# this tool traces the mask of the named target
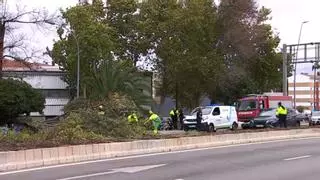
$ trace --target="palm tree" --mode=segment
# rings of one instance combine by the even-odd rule
[[[116,94],[127,97],[134,102],[137,107],[142,107],[143,105],[147,105],[151,102],[151,98],[148,94],[151,88],[150,86],[150,82],[146,82],[141,74],[135,72],[130,68],[124,68],[121,63],[121,61],[108,61],[103,62],[99,67],[97,71],[93,73],[92,77],[89,79],[88,86],[88,98],[95,100],[110,100]]]

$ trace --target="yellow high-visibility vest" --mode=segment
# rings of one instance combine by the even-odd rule
[[[174,110],[171,110],[169,114],[171,115],[169,116],[174,116],[175,114]]]
[[[134,113],[128,116],[128,122],[131,123],[137,123],[138,122],[138,118],[136,114]]]
[[[287,113],[287,109],[280,106],[280,107],[277,108],[276,115],[287,115],[288,111]]]

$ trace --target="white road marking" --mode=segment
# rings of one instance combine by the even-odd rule
[[[314,139],[320,139],[320,137],[310,137],[308,138],[299,138],[293,139],[279,140],[260,142],[252,143],[240,144],[228,145],[224,146],[220,146],[204,148],[193,149],[176,151],[165,152],[146,154],[138,155],[122,157],[112,158],[108,159],[104,159],[88,161],[74,163],[64,164],[49,166],[41,167],[12,171],[4,172],[0,173],[0,176],[6,175],[15,174],[26,172],[37,171],[57,168],[75,166],[95,163],[106,162],[121,160],[132,159],[138,158],[155,156],[169,154],[175,154],[189,152],[201,151],[206,150],[219,149],[233,147],[237,147],[253,145],[266,144],[280,142],[286,142],[303,140]]]
[[[71,177],[60,179],[56,179],[59,180],[72,180],[86,178],[100,176],[111,174],[118,173],[114,171],[108,171],[110,172],[105,172],[93,174],[78,176]]]
[[[302,159],[311,157],[311,155],[304,155],[306,156],[301,156],[295,157],[284,159],[284,161],[289,161]]]
[[[111,174],[118,173],[136,173],[138,172],[147,170],[163,166],[167,165],[165,164],[161,164],[157,165],[151,165],[141,166],[129,167],[114,169],[110,171],[106,172],[97,173],[93,174],[90,174],[78,176],[69,177],[60,179],[56,179],[59,180],[73,180],[85,178],[100,176]]]

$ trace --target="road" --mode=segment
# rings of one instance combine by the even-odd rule
[[[313,139],[309,139],[273,142],[266,143],[203,149],[147,155],[110,159],[86,163],[65,165],[47,168],[42,168],[5,173],[0,173],[0,180],[279,180],[320,180],[320,137]]]

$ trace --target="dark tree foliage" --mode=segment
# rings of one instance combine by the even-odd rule
[[[31,112],[39,112],[41,113],[44,107],[45,100],[43,96],[38,90],[34,89],[27,83],[23,81],[11,79],[0,79],[0,115],[1,113],[0,120],[0,124],[13,123],[15,122],[17,117],[21,115],[30,115]]]

